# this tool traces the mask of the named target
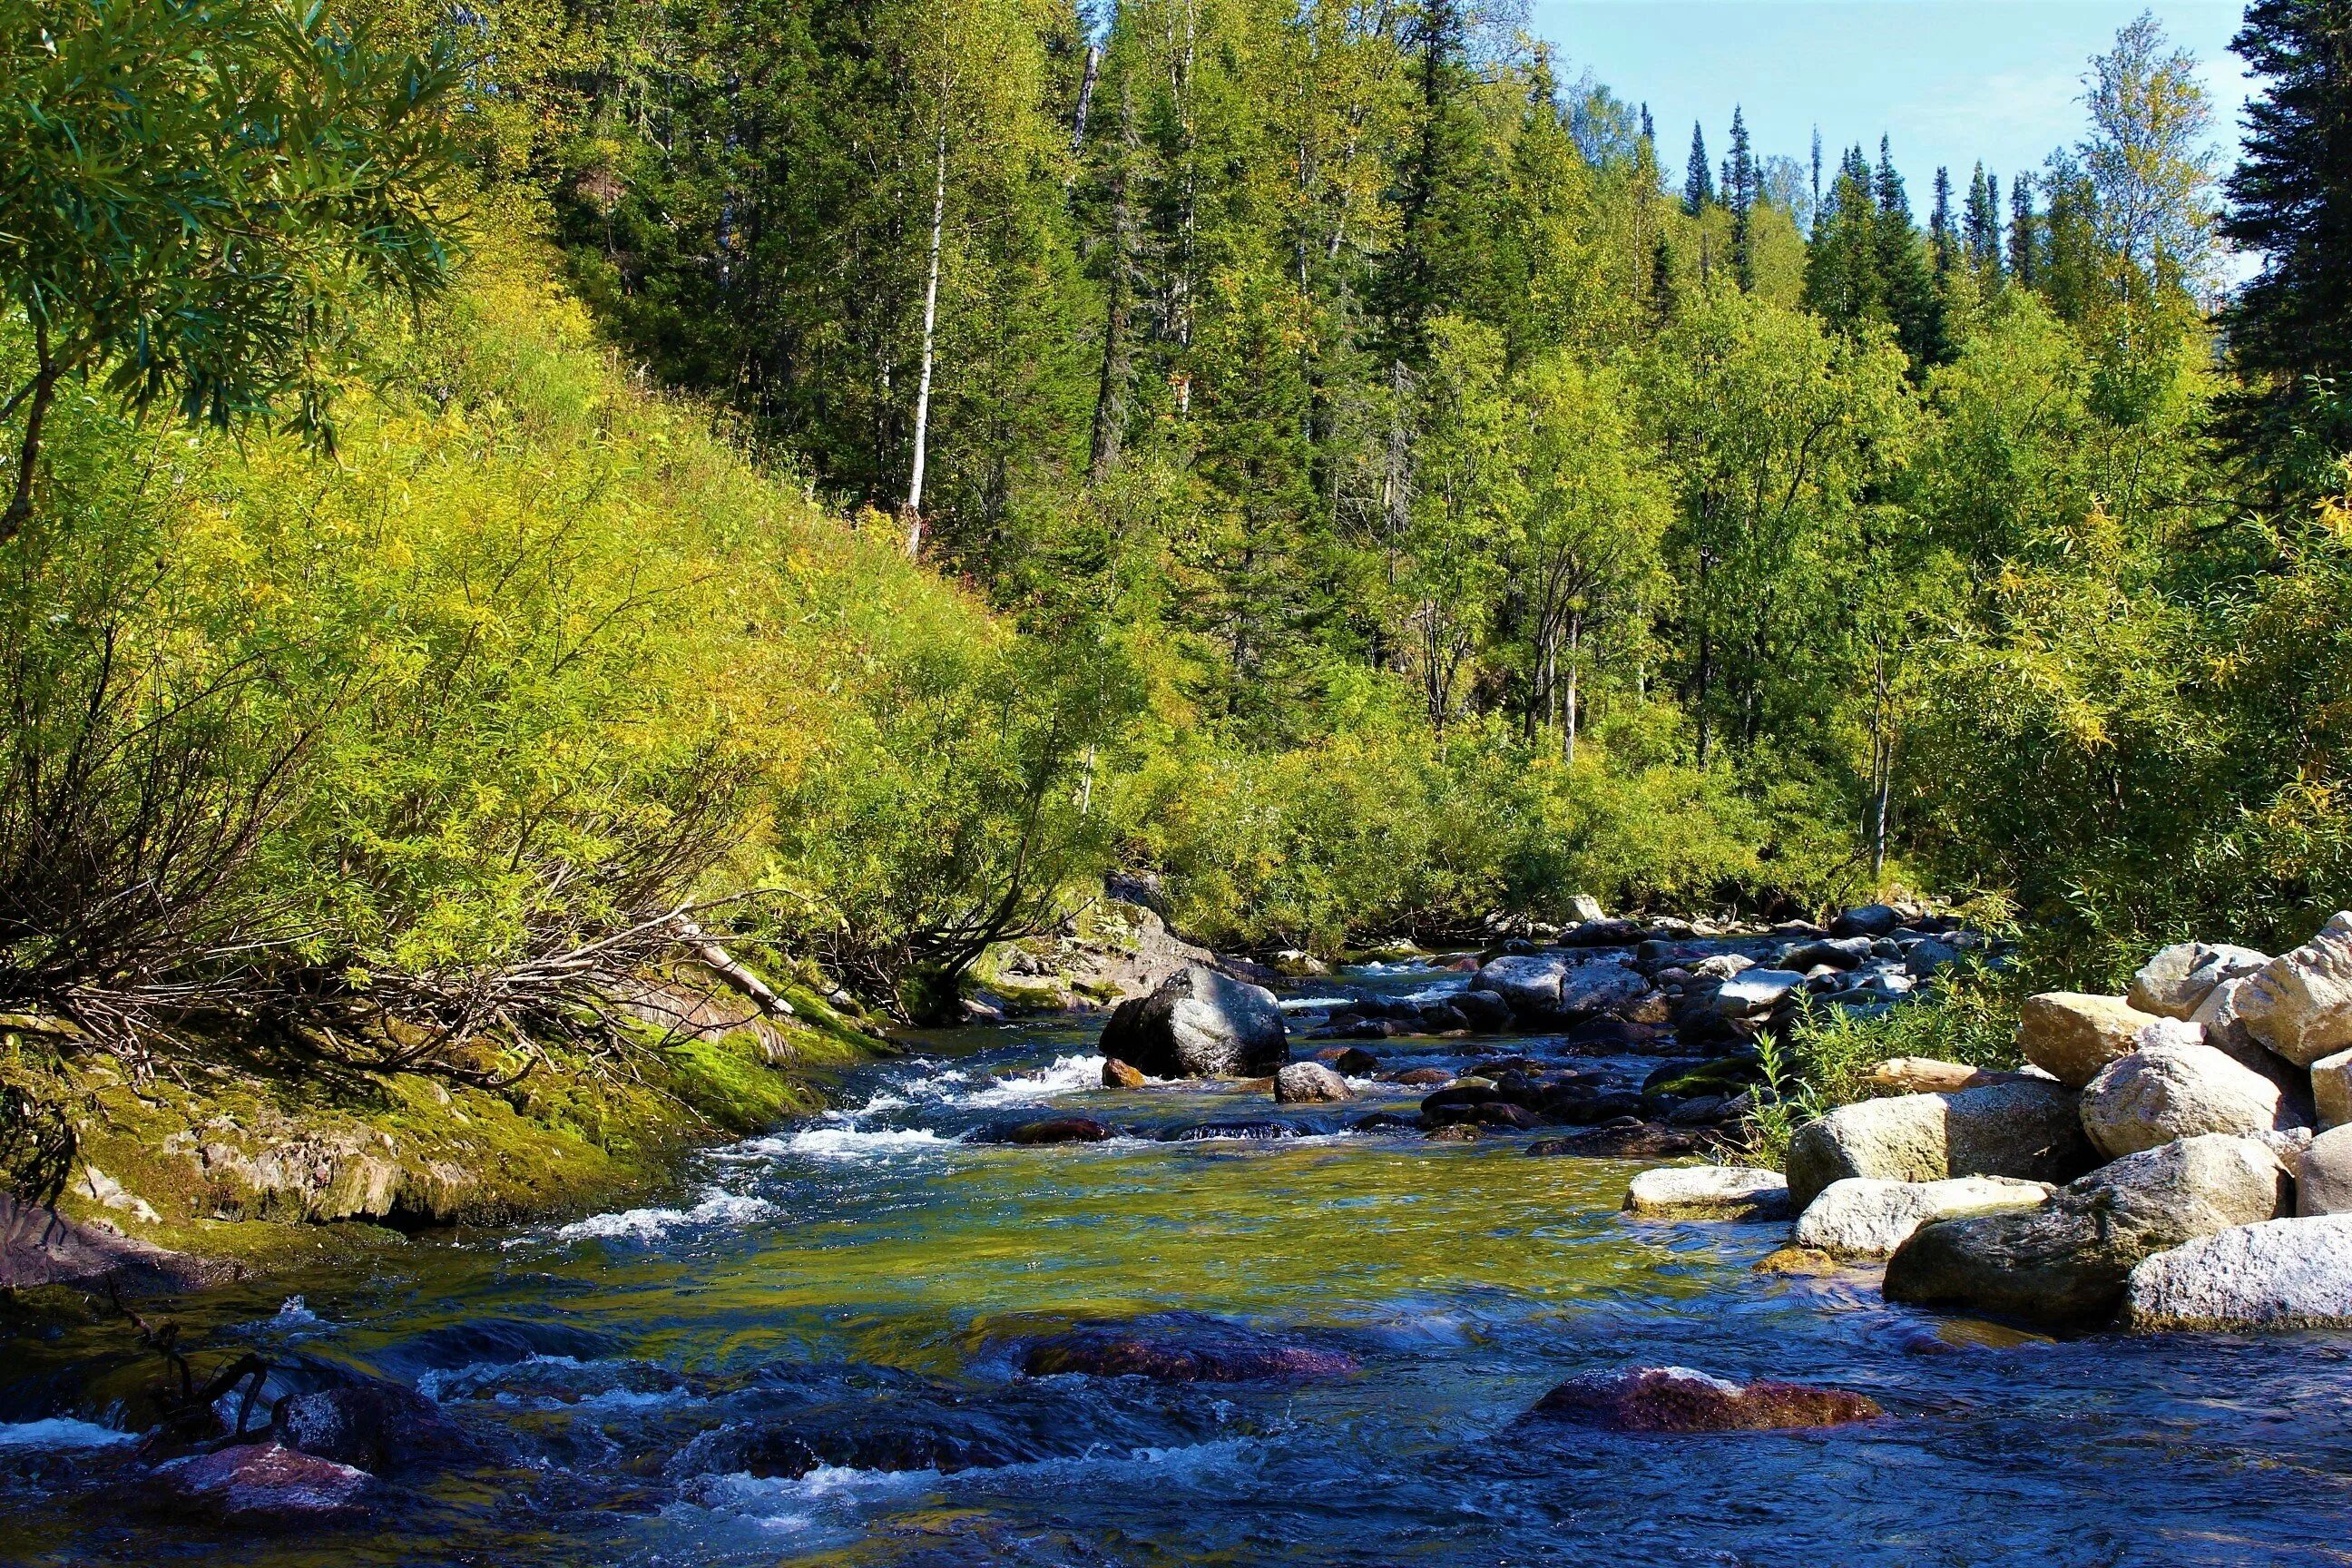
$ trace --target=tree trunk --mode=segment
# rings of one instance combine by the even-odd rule
[[[1568,648],[1568,670],[1564,708],[1564,760],[1571,767],[1575,763],[1579,727],[1579,703],[1581,612],[1574,611],[1570,616]]]
[[[1122,83],[1120,97],[1120,149],[1113,177],[1109,268],[1101,372],[1090,445],[1089,481],[1099,486],[1117,468],[1120,458],[1132,369],[1129,355],[1130,290],[1133,247],[1133,222],[1129,179],[1136,141],[1130,96]]]
[[[919,555],[923,538],[922,507],[926,470],[930,399],[933,381],[938,298],[940,274],[944,213],[947,132],[946,86],[942,84],[935,145],[934,194],[931,219],[917,407],[909,484],[902,516],[908,531],[908,554]]]
[[[1080,90],[1076,107],[1070,152],[1074,159],[1079,155],[1083,147],[1091,100],[1097,83],[1103,50],[1099,43],[1088,45]]]
[[[63,366],[51,357],[46,325],[36,323],[37,374],[27,394],[26,426],[20,447],[18,467],[12,500],[5,513],[0,513],[0,543],[14,539],[32,518],[32,496],[46,417],[53,401],[55,388],[63,373]]]

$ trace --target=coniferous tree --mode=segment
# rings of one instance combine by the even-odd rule
[[[1645,102],[1641,106],[1640,114],[1641,136],[1643,141],[1654,143],[1654,128],[1649,105]]]
[[[1979,163],[1973,172],[1963,223],[1963,247],[1970,268],[1987,280],[1997,279],[2000,271],[2000,246],[2001,233],[1996,185]]]
[[[1700,216],[1715,198],[1714,178],[1704,140],[1703,127],[1695,122],[1684,187],[1683,206],[1685,216],[1696,218]]]
[[[1940,282],[1951,270],[1954,248],[1951,207],[1951,184],[1948,167],[1937,166],[1933,187],[1934,199],[1930,218],[1929,230],[1934,272]]]
[[[2008,268],[2011,276],[2019,286],[2029,289],[2038,288],[2041,269],[2038,264],[2040,243],[2036,229],[2037,219],[2033,208],[2032,176],[2021,171],[2013,178],[2011,191]]]
[[[2248,132],[2241,163],[2224,184],[2229,205],[2221,230],[2232,243],[2262,252],[2265,264],[2226,312],[2232,359],[2250,385],[2227,409],[2227,428],[2237,448],[2301,471],[2287,486],[2301,489],[2324,473],[2325,459],[2352,449],[2352,0],[2255,0],[2231,47],[2267,84],[2247,110]]]
[[[1732,263],[1736,283],[1744,292],[1754,289],[1755,275],[1751,216],[1758,196],[1759,173],[1741,109],[1736,105],[1730,131],[1730,142],[1724,195],[1731,217]]]
[[[1894,325],[1897,339],[1918,375],[1943,359],[1945,352],[1943,307],[1921,237],[1914,224],[1903,180],[1892,162],[1890,142],[1883,136],[1877,165],[1873,174],[1875,202],[1874,258],[1885,318]]]

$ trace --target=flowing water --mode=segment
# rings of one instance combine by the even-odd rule
[[[1433,1143],[1411,1131],[1345,1132],[1368,1110],[1412,1108],[1412,1092],[1370,1084],[1363,1104],[1279,1117],[1305,1136],[1165,1140],[1171,1129],[1274,1118],[1264,1091],[1171,1085],[1105,1091],[1087,1023],[948,1034],[845,1081],[831,1115],[709,1154],[667,1204],[504,1233],[423,1237],[365,1278],[301,1278],[205,1297],[181,1313],[208,1353],[257,1349],[292,1390],[363,1371],[436,1394],[474,1443],[446,1465],[388,1479],[359,1522],[278,1531],[160,1521],[139,1511],[121,1395],[140,1378],[119,1324],[65,1325],[0,1343],[0,1561],[42,1563],[799,1564],[2261,1563],[2352,1561],[2352,1342],[2327,1336],[2050,1340],[1886,1307],[1869,1273],[1802,1279],[1752,1273],[1783,1226],[1629,1222],[1617,1208],[1634,1163],[1527,1156],[1525,1136]],[[1541,1393],[1573,1373],[1659,1363],[1832,1384],[1878,1398],[1887,1420],[1833,1431],[1667,1437],[1605,1434],[1528,1416]],[[1024,1375],[1023,1346],[1082,1323],[1131,1321],[1174,1344],[1254,1333],[1355,1359],[1360,1371],[1323,1382],[1169,1384],[1133,1376]],[[1074,1110],[1130,1130],[1107,1143],[1034,1148],[960,1142],[979,1128]],[[1387,1064],[1460,1066],[1478,1046],[1389,1040]],[[778,1465],[756,1436],[782,1431],[820,1462]]]

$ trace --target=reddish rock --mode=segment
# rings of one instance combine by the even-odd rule
[[[1404,1070],[1391,1075],[1390,1080],[1402,1086],[1417,1087],[1445,1084],[1454,1080],[1454,1075],[1444,1069],[1433,1068],[1423,1068]]]
[[[1360,1370],[1356,1359],[1345,1353],[1290,1343],[1244,1329],[1220,1327],[1213,1330],[1085,1329],[1030,1346],[1024,1369],[1031,1376],[1082,1373],[1097,1376],[1138,1376],[1170,1383],[1299,1382],[1349,1376]]]
[[[1652,1367],[1611,1373],[1593,1373],[1569,1380],[1551,1391],[1534,1407],[1537,1415],[1617,1431],[1666,1433],[1746,1431],[1827,1426],[1876,1419],[1885,1413],[1874,1400],[1850,1392],[1764,1380],[1743,1386],[1681,1367]]]
[[[151,1478],[173,1510],[226,1519],[273,1519],[291,1521],[320,1518],[353,1508],[373,1482],[366,1471],[269,1442],[240,1446],[172,1460],[157,1467]]]
[[[1129,1064],[1114,1058],[1106,1058],[1102,1076],[1103,1087],[1109,1089],[1134,1089],[1143,1087],[1148,1081],[1146,1075]]]

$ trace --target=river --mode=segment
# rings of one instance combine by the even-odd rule
[[[1527,1135],[1433,1143],[1411,1131],[1344,1132],[1365,1110],[1412,1108],[1414,1092],[1377,1085],[1362,1104],[1281,1116],[1308,1136],[1165,1142],[1170,1129],[1274,1116],[1262,1089],[1100,1089],[1094,1022],[943,1033],[840,1084],[835,1113],[709,1154],[667,1201],[567,1224],[421,1238],[363,1277],[287,1278],[187,1302],[180,1315],[208,1353],[257,1349],[298,1388],[356,1370],[425,1389],[480,1440],[471,1455],[388,1481],[362,1521],[286,1532],[161,1522],[121,1506],[129,1461],[108,1396],[134,1375],[119,1323],[10,1340],[0,1399],[0,1561],[32,1563],[447,1564],[1839,1564],[2340,1563],[2352,1557],[2352,1354],[2332,1335],[2053,1340],[1886,1307],[1869,1272],[1801,1279],[1753,1273],[1784,1226],[1627,1221],[1617,1209],[1635,1162],[1526,1157]],[[1663,1363],[1829,1384],[1871,1394],[1889,1417],[1832,1431],[1672,1437],[1613,1435],[1527,1417],[1544,1391],[1576,1372]],[[1024,1376],[1020,1347],[1086,1322],[1139,1321],[1171,1338],[1253,1332],[1355,1360],[1352,1375],[1305,1383],[1167,1384],[1136,1377]],[[913,1431],[976,1463],[950,1473],[829,1461],[789,1477],[730,1468],[724,1434],[784,1426],[851,1460]],[[980,1127],[1071,1109],[1133,1131],[1106,1143],[1028,1149],[959,1142]],[[1389,1066],[1465,1064],[1470,1042],[1387,1040]],[[1410,968],[1349,977],[1394,989],[1438,982]]]

